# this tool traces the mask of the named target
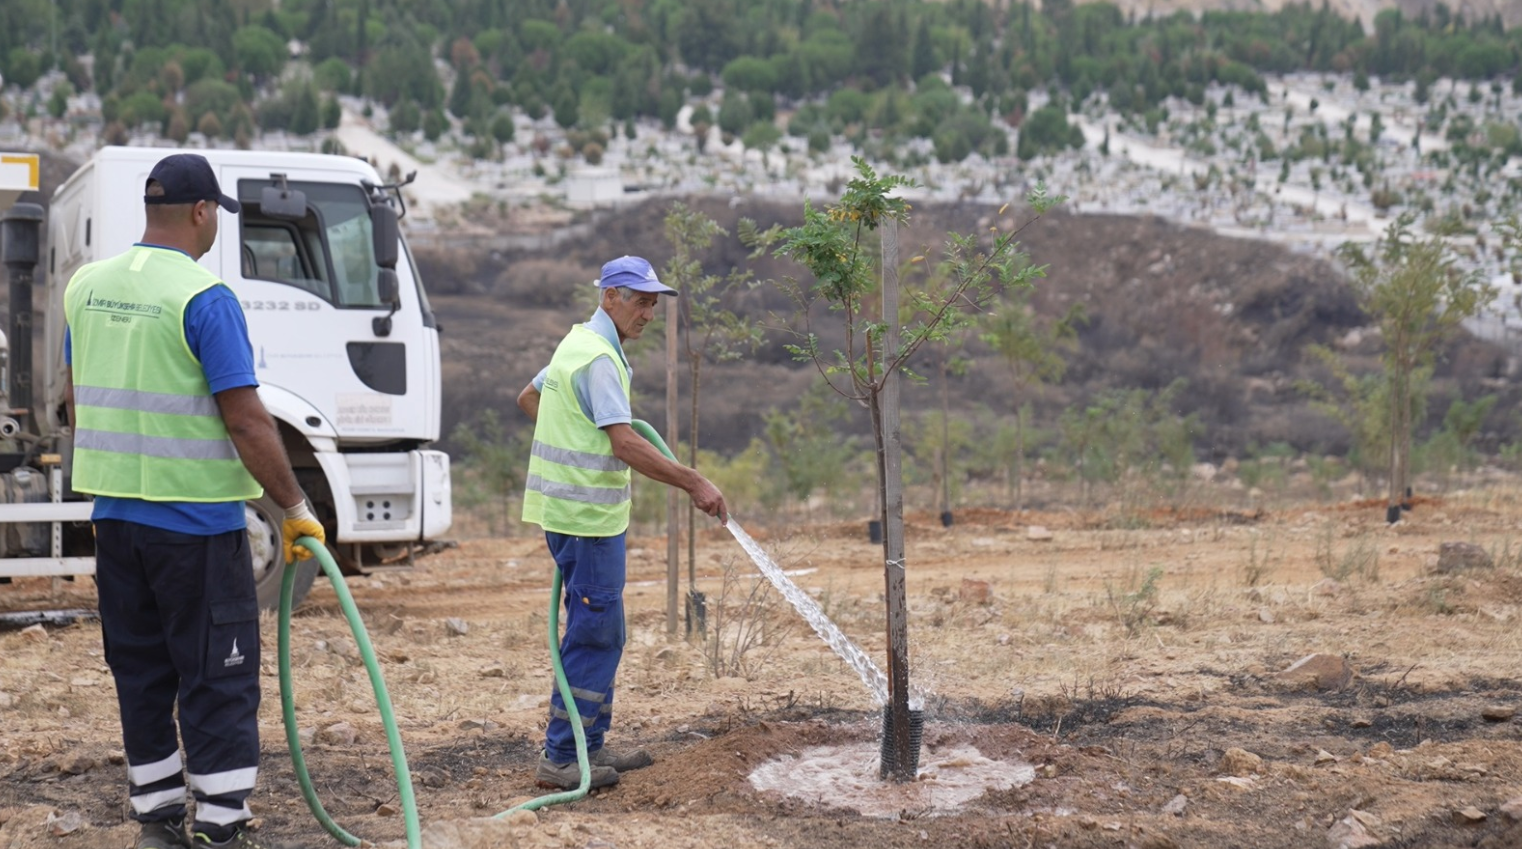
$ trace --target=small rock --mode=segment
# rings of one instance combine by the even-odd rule
[[[298,740],[301,746],[308,747],[315,741],[316,735],[316,729],[309,727],[304,728],[298,728]]]
[[[61,757],[57,763],[60,772],[71,775],[78,775],[88,772],[96,766],[97,762],[94,758],[82,753],[72,752]]]
[[[1489,722],[1506,722],[1511,720],[1515,715],[1515,708],[1503,705],[1492,705],[1483,709],[1482,714],[1483,719]]]
[[[1494,567],[1493,558],[1484,548],[1476,544],[1467,542],[1446,542],[1440,543],[1436,571],[1444,574],[1477,569],[1490,569]]]
[[[0,709],[5,709],[14,706],[15,702],[15,698],[9,694],[4,692],[0,692]]]
[[[991,587],[989,582],[967,578],[962,578],[959,597],[963,601],[983,605],[989,604],[991,600]]]
[[[1366,757],[1378,759],[1387,759],[1393,754],[1394,750],[1392,745],[1387,741],[1382,741],[1371,746]]]
[[[1350,722],[1350,726],[1355,729],[1363,729],[1372,727],[1373,721],[1365,717],[1357,717]]]
[[[84,676],[71,679],[70,684],[73,687],[91,687],[98,686],[100,682],[99,679]]]
[[[76,811],[70,810],[59,816],[55,817],[50,814],[47,823],[50,833],[56,837],[63,837],[73,833],[84,827],[85,823],[83,816]]]
[[[1317,595],[1327,597],[1334,597],[1340,594],[1342,590],[1341,583],[1331,578],[1325,578],[1312,585],[1311,590]]]
[[[1339,820],[1328,830],[1327,835],[1328,846],[1332,849],[1362,849],[1379,845],[1381,841],[1369,833],[1366,827],[1356,818],[1350,815]]]
[[[1325,750],[1318,750],[1314,760],[1315,765],[1323,765],[1329,763],[1335,763],[1338,758]]]
[[[1500,811],[1508,821],[1515,822],[1522,822],[1522,795],[1509,800],[1500,807]]]
[[[375,815],[382,817],[390,817],[395,816],[398,812],[397,808],[388,803],[381,803],[375,810]]]
[[[30,642],[37,643],[47,642],[50,638],[42,624],[35,624],[20,631],[22,638]]]
[[[1165,814],[1170,814],[1176,816],[1182,816],[1188,803],[1188,798],[1182,794],[1178,794],[1161,808],[1161,812]]]
[[[498,723],[488,720],[484,720],[467,719],[460,722],[457,727],[462,730],[469,731],[478,730],[483,732],[489,732],[499,727]]]
[[[1220,764],[1220,771],[1231,776],[1245,776],[1262,772],[1264,762],[1260,756],[1237,747],[1233,747],[1225,751]]]
[[[353,745],[357,740],[358,732],[353,726],[345,722],[340,722],[329,725],[317,732],[316,739],[321,742],[333,745]]]
[[[454,617],[450,617],[445,620],[445,628],[447,633],[452,636],[463,636],[467,634],[469,630],[469,624],[462,619]]]
[[[1257,612],[1257,616],[1260,621],[1265,624],[1272,624],[1275,622],[1275,618],[1271,610],[1266,607],[1260,607]]]
[[[506,677],[506,672],[505,667],[500,661],[489,665],[480,671],[480,676],[486,678],[502,678]]]
[[[1207,462],[1201,462],[1193,465],[1191,469],[1192,477],[1197,480],[1207,482],[1213,480],[1219,471],[1215,465]]]
[[[532,810],[515,810],[504,818],[505,822],[510,826],[519,828],[536,826],[538,822],[538,816]]]
[[[106,757],[107,764],[116,765],[121,765],[125,763],[125,753],[121,750],[111,750]]]
[[[1373,814],[1359,809],[1351,809],[1349,813],[1367,828],[1372,829],[1379,827],[1381,824],[1381,820]]]
[[[1468,807],[1455,811],[1453,819],[1456,824],[1472,824],[1482,822],[1488,817],[1484,812],[1473,806]]]
[[[1330,691],[1342,690],[1351,681],[1354,671],[1350,663],[1339,655],[1317,653],[1306,656],[1273,677],[1283,689]]]
[[[1053,533],[1044,526],[1032,525],[1027,527],[1027,539],[1033,541],[1049,541],[1053,539]]]

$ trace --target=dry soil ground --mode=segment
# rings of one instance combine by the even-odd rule
[[[756,790],[748,777],[761,765],[841,743],[872,749],[878,714],[859,681],[786,609],[743,612],[748,566],[724,530],[699,535],[700,585],[717,608],[730,564],[726,610],[760,642],[736,653],[733,628],[722,646],[746,675],[715,678],[704,650],[666,636],[663,540],[636,538],[630,558],[630,641],[618,686],[615,742],[652,749],[658,763],[581,802],[492,822],[481,819],[535,793],[531,775],[549,690],[545,636],[549,558],[534,538],[473,539],[412,569],[349,581],[377,647],[399,717],[429,846],[566,847],[1083,847],[1522,846],[1522,827],[1502,807],[1522,794],[1522,725],[1508,718],[1522,700],[1522,490],[1496,487],[1419,504],[1401,525],[1385,527],[1379,507],[1308,505],[1264,512],[1170,511],[1120,519],[1106,514],[963,511],[952,528],[915,515],[908,534],[913,679],[932,691],[921,764],[932,774],[967,765],[966,745],[994,762],[1034,766],[1030,784],[988,791],[950,811],[934,802],[935,776],[919,782],[919,792],[809,786],[799,770],[799,798]],[[130,844],[111,679],[101,660],[99,623],[81,621],[36,638],[11,629],[0,639],[0,849],[123,847]],[[293,622],[297,707],[311,768],[328,811],[351,832],[384,845],[404,835],[382,727],[332,589],[319,586]],[[787,529],[750,527],[843,628],[879,659],[884,651],[880,554],[857,523]],[[253,807],[266,834],[334,847],[302,804],[281,732],[272,619],[265,622],[264,762]],[[90,605],[91,585],[33,581],[0,588],[0,603],[9,610]],[[1275,674],[1315,651],[1347,659],[1355,673],[1343,688],[1287,690]],[[1473,541],[1499,555],[1496,568],[1443,575],[1433,572],[1440,542]],[[73,812],[84,825],[59,838],[48,818]],[[1030,540],[1029,525],[1049,527],[1051,540]],[[468,633],[452,636],[447,618],[464,620]]]

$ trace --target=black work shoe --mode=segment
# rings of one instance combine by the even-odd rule
[[[301,849],[294,844],[270,841],[259,837],[246,828],[240,828],[229,838],[220,842],[211,841],[205,833],[196,833],[193,837],[191,844],[192,849],[206,849],[206,847],[224,847],[228,849]]]
[[[542,786],[570,790],[578,789],[582,780],[578,762],[556,763],[550,760],[547,754],[542,754],[535,772],[536,782]],[[590,789],[616,785],[619,779],[618,773],[613,767],[594,764],[591,767],[591,776]]]
[[[644,768],[653,764],[653,757],[644,749],[634,749],[621,753],[617,753],[605,747],[589,753],[589,761],[593,766],[610,767],[621,773]]]
[[[134,849],[184,849],[190,845],[185,833],[183,819],[179,820],[164,820],[141,823],[139,836],[133,845]]]

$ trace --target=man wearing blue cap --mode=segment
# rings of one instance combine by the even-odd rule
[[[105,656],[114,677],[121,718],[132,816],[142,825],[134,849],[178,849],[189,846],[270,847],[247,830],[259,759],[260,641],[257,601],[243,503],[267,493],[287,511],[283,529],[286,560],[313,556],[293,541],[300,536],[326,539],[293,475],[278,430],[258,396],[251,348],[241,307],[233,292],[198,261],[217,239],[219,209],[238,214],[239,201],[222,194],[209,162],[197,154],[173,154],[156,163],[145,184],[146,227],[141,241],[121,255],[84,266],[72,278],[65,293],[68,408],[74,433],[73,489],[95,495],[96,572]],[[186,834],[187,779],[196,803],[196,821]]]
[[[550,362],[518,396],[518,405],[536,423],[523,508],[523,521],[541,526],[563,580],[566,626],[560,648],[563,668],[574,697],[575,718],[585,728],[593,788],[617,784],[619,773],[648,766],[653,760],[643,749],[616,754],[602,745],[612,719],[613,686],[624,643],[625,534],[629,523],[631,468],[654,480],[684,489],[702,512],[727,522],[727,509],[721,492],[697,471],[665,457],[631,427],[630,370],[622,345],[640,337],[661,296],[679,294],[661,283],[648,260],[627,255],[602,266],[600,307],[588,322],[574,326],[558,346]],[[550,719],[535,778],[542,785],[570,789],[579,786],[581,776],[571,724],[574,718],[552,688]]]

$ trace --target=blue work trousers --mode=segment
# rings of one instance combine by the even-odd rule
[[[549,550],[562,574],[565,628],[560,647],[563,667],[575,701],[577,718],[584,727],[589,753],[600,749],[612,719],[613,685],[625,642],[626,630],[622,595],[626,578],[626,534],[609,537],[584,537],[545,532]],[[576,750],[571,720],[557,688],[553,688],[545,751],[554,763],[576,762]]]
[[[186,777],[197,804],[194,829],[220,840],[252,816],[246,802],[254,788],[259,760],[260,642],[257,599],[247,535],[241,530],[206,536],[191,535],[126,521],[96,521],[97,582],[105,657],[115,679],[127,766],[132,818],[144,822],[179,819],[186,813]]]

